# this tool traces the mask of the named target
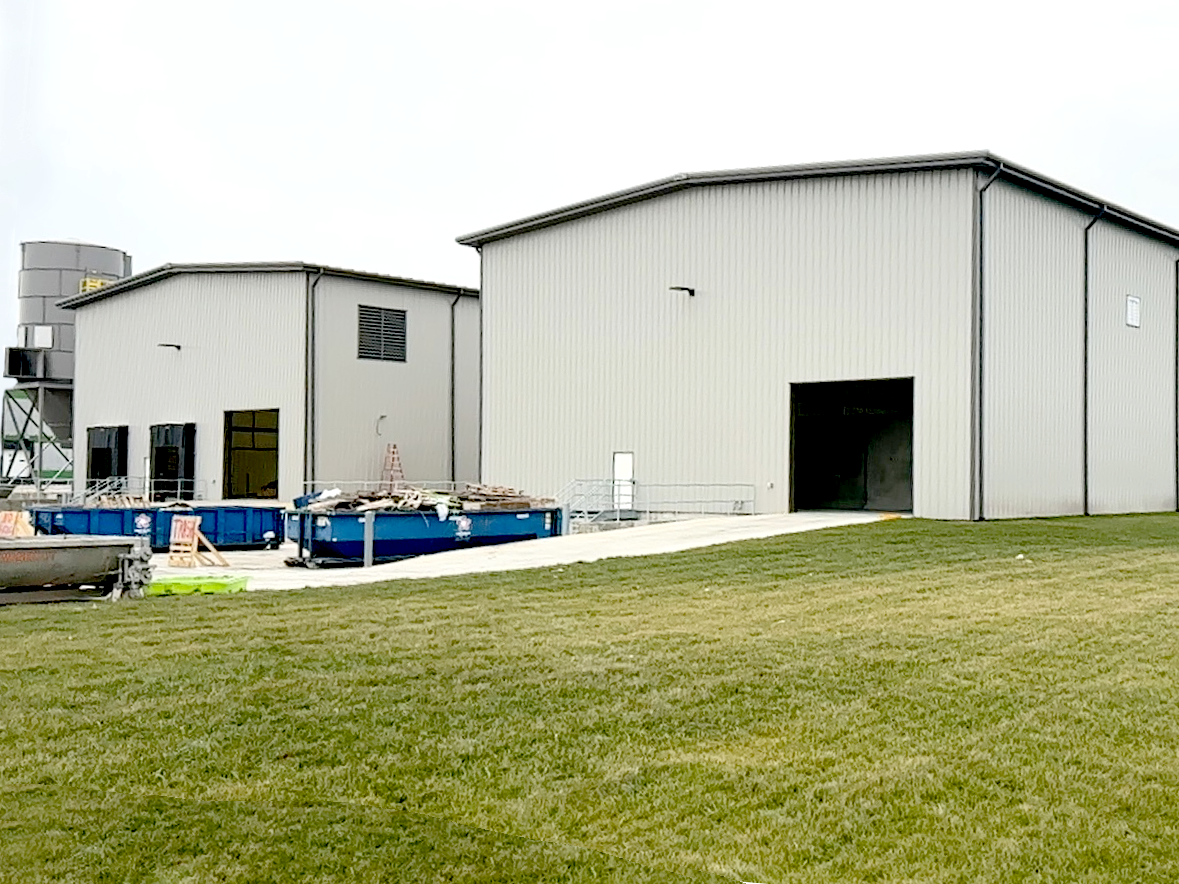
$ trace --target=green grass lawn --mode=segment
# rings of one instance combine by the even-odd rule
[[[0,881],[127,881],[716,882],[1176,882],[1179,868],[1179,515],[967,524],[895,521],[662,556],[487,576],[284,593],[0,609]]]

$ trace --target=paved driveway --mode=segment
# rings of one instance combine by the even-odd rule
[[[275,551],[225,553],[230,568],[204,569],[167,568],[165,554],[154,556],[157,577],[205,574],[250,576],[249,589],[292,589],[310,586],[344,586],[398,579],[450,576],[563,565],[616,557],[630,557],[681,551],[725,543],[877,521],[887,516],[877,513],[851,512],[817,512],[708,518],[533,540],[496,546],[456,550],[365,568],[304,569],[285,566],[282,560],[295,554],[293,543]]]

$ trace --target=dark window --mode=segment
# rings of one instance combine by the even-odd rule
[[[358,309],[358,358],[369,359],[406,362],[406,311],[402,310],[360,305]]]
[[[151,497],[155,502],[173,499],[190,500],[194,498],[195,488],[195,424],[177,424],[155,425],[150,427],[150,459]]]
[[[87,471],[88,488],[97,484],[113,478],[127,478],[127,454],[128,426],[118,426],[116,427],[87,427],[88,466]]]
[[[256,411],[231,411],[225,413],[225,451],[224,494],[227,499],[256,498],[276,498],[278,489],[278,410],[260,410]]]

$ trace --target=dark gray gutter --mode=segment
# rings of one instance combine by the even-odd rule
[[[1090,431],[1089,427],[1090,397],[1090,316],[1091,310],[1090,279],[1090,231],[1106,213],[1104,205],[1085,226],[1083,232],[1083,333],[1082,412],[1082,498],[1084,515],[1090,515]]]
[[[456,459],[456,306],[462,296],[456,295],[450,303],[449,378],[449,440],[450,450],[449,454],[450,474],[451,483],[457,482]]]
[[[305,410],[304,419],[305,441],[304,483],[314,483],[316,477],[316,305],[315,301],[316,289],[325,272],[321,268],[313,279],[309,270],[305,277]],[[305,494],[313,490],[312,485],[307,484],[301,492]]]
[[[976,188],[975,205],[974,276],[975,280],[972,302],[972,356],[972,455],[971,518],[980,522],[985,518],[984,503],[984,375],[985,329],[985,235],[986,223],[984,194],[1003,172],[1006,166],[1000,161],[986,181]]]
[[[296,262],[251,263],[167,264],[94,290],[69,297],[57,302],[58,307],[73,309],[172,277],[184,274],[233,273],[289,273],[312,274],[374,282],[443,294],[478,297],[479,291],[473,288],[326,266]]]
[[[693,187],[874,174],[976,169],[985,173],[1002,167],[1002,179],[1087,212],[1095,212],[1104,204],[1109,220],[1172,245],[1179,246],[1179,231],[1105,202],[1076,189],[987,152],[969,152],[908,157],[680,174],[563,207],[458,237],[459,244],[476,246]]]

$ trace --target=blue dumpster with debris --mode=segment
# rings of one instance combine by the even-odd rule
[[[556,507],[523,510],[440,513],[429,511],[310,512],[305,510],[288,511],[286,515],[286,538],[297,545],[298,557],[287,564],[310,566],[353,566],[386,562],[430,553],[555,536],[561,533],[561,510]]]

